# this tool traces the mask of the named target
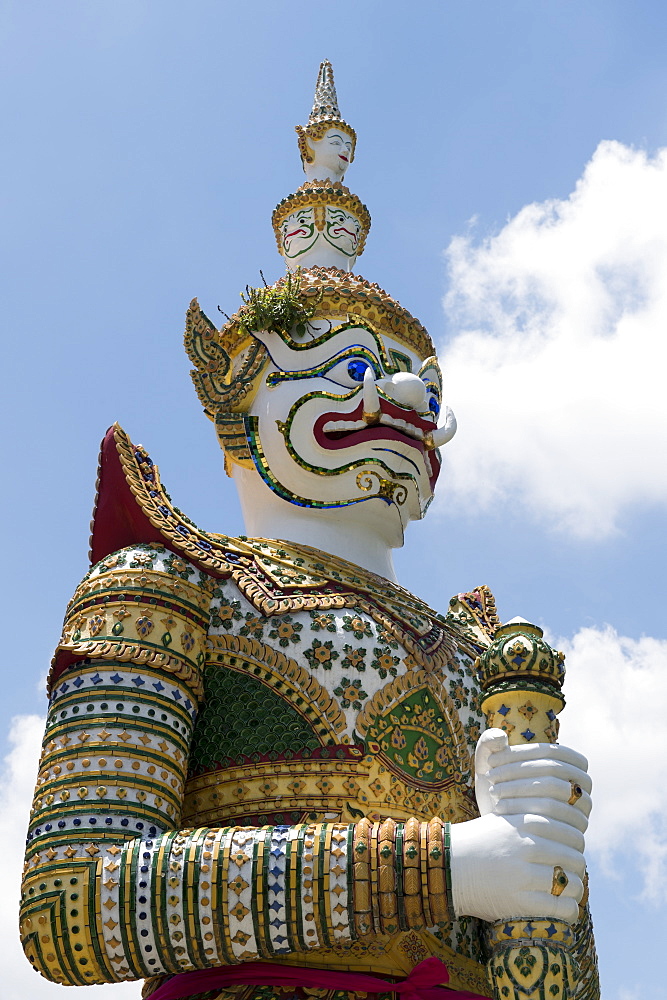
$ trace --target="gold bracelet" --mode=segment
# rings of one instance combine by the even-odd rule
[[[451,867],[451,824],[447,821],[444,825],[443,835],[444,851],[444,866],[447,904],[451,920],[455,919],[455,913],[452,890]]]
[[[427,928],[435,925],[430,909],[428,887],[428,825],[423,821],[420,825],[420,877],[422,893],[422,904]]]
[[[353,892],[355,929],[357,934],[362,937],[374,932],[374,927],[372,918],[370,876],[370,831],[372,825],[368,819],[364,818],[355,825],[353,845],[354,869]]]
[[[422,897],[420,873],[420,824],[415,818],[411,818],[405,823],[403,857],[404,866],[403,875],[404,901],[406,919],[411,929],[421,929],[426,925],[422,905]]]
[[[379,824],[375,823],[371,825],[370,838],[370,893],[372,916],[375,928],[379,931],[381,927],[379,908],[378,860],[378,844]]]
[[[428,883],[430,908],[432,916],[436,924],[447,923],[451,918],[448,910],[446,888],[444,863],[443,824],[441,818],[435,817],[428,823]]]
[[[398,929],[397,910],[395,851],[395,839],[396,823],[389,817],[380,825],[378,851],[379,851],[378,864],[379,906],[382,931],[387,934],[394,934]]]

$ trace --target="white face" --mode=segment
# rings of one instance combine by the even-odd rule
[[[308,173],[317,179],[326,179],[341,180],[349,164],[352,155],[353,143],[351,136],[339,129],[332,128],[328,130],[320,140],[315,140],[308,137],[307,142],[313,152],[314,160],[309,166]]]
[[[354,216],[342,209],[327,206],[324,233],[324,238],[334,247],[349,257],[354,257],[357,253],[361,231],[361,224]]]
[[[280,226],[282,247],[285,257],[293,260],[309,250],[317,240],[319,235],[316,228],[314,207],[299,210],[289,215]]]
[[[259,334],[273,361],[264,375],[247,420],[249,443],[256,469],[274,493],[297,506],[319,509],[366,507],[366,501],[383,501],[380,511],[390,518],[399,518],[403,529],[409,520],[421,518],[428,508],[440,469],[439,452],[426,446],[424,439],[436,428],[440,401],[440,374],[435,358],[426,362],[400,343],[359,326],[352,326],[341,319],[311,321],[299,347],[286,342],[277,334]],[[364,396],[364,377],[367,369],[373,373],[369,383]],[[369,414],[369,394],[375,413]]]

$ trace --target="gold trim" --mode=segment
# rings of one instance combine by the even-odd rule
[[[428,672],[421,670],[411,670],[396,678],[380,690],[366,703],[356,719],[355,730],[363,737],[367,737],[369,729],[374,725],[377,718],[385,714],[404,700],[405,696],[423,687],[438,705],[442,711],[447,729],[451,735],[451,751],[450,758],[462,772],[470,770],[471,760],[467,742],[460,718],[450,698],[442,686],[436,695],[429,681]],[[450,778],[437,782],[420,782],[403,772],[404,781],[413,783],[428,792],[437,791],[443,787],[455,783],[456,778]]]
[[[272,215],[272,223],[278,250],[282,254],[282,245],[280,227],[283,221],[294,212],[302,208],[316,208],[316,228],[321,232],[324,227],[326,206],[343,209],[353,215],[361,225],[361,231],[359,243],[355,256],[361,256],[371,225],[371,217],[367,208],[354,193],[339,181],[307,181],[294,192],[283,199],[276,207]]]
[[[313,720],[295,705],[294,701],[302,698],[309,706],[317,709],[320,725],[323,731],[320,735],[345,743],[350,742],[344,731],[347,725],[345,716],[336,699],[304,668],[295,660],[281,652],[253,638],[226,634],[210,636],[208,658],[211,663],[219,663],[226,668],[241,672],[252,664],[255,668],[253,675],[260,681],[278,680],[281,684],[280,696],[301,713],[313,725]],[[235,662],[238,656],[248,661],[241,667]],[[257,673],[257,669],[263,672],[264,677]]]
[[[300,269],[300,295],[308,305],[311,299],[316,303],[314,318],[346,317],[351,312],[374,324],[384,334],[411,348],[423,359],[436,355],[433,343],[425,327],[392,297],[375,283],[371,283],[361,276],[332,267],[314,267]],[[212,349],[225,351],[230,357],[236,354],[251,340],[242,328],[243,312],[242,308],[218,331],[210,336]],[[270,288],[280,288],[287,281],[287,277],[281,277]]]
[[[54,678],[54,670],[57,654],[69,650],[77,659],[92,658],[102,658],[114,661],[130,662],[164,670],[187,683],[193,696],[200,702],[203,695],[203,688],[200,670],[188,662],[158,650],[104,639],[100,641],[67,642],[59,644],[53,659],[47,685],[47,693],[51,694]]]
[[[142,511],[170,548],[214,577],[232,578],[245,598],[263,615],[270,616],[305,610],[358,608],[368,614],[402,644],[418,666],[428,671],[439,670],[452,660],[458,644],[465,650],[468,645],[455,626],[447,623],[431,609],[403,588],[356,565],[313,548],[283,541],[235,538],[203,532],[176,510],[161,484],[158,467],[153,464],[151,486],[144,480],[136,453],[144,460],[149,457],[143,448],[134,445],[118,424],[113,427],[116,448],[129,487]]]
[[[213,826],[231,824],[244,826],[243,817],[282,812],[315,813],[319,816],[335,814],[346,821],[353,817],[345,815],[345,805],[352,800],[349,788],[350,780],[361,782],[368,778],[368,765],[359,752],[359,760],[311,759],[286,762],[266,761],[217,770],[189,779],[185,788],[183,818],[184,824],[201,823]],[[296,780],[301,786],[296,793],[292,786]]]

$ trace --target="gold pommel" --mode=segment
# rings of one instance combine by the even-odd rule
[[[564,654],[555,650],[544,641],[541,627],[522,621],[514,621],[501,626],[496,630],[492,644],[475,661],[474,668],[483,690],[488,691],[501,683],[511,681],[513,687],[523,687],[526,681],[558,690],[562,687],[564,676]]]
[[[500,728],[507,733],[510,744],[537,742],[555,742],[558,737],[558,715],[565,703],[561,691],[564,675],[564,654],[555,650],[544,641],[542,629],[528,622],[517,620],[498,627],[490,647],[475,660],[474,669],[483,692],[482,709],[485,714],[488,727]]]

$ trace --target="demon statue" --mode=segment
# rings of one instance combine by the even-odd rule
[[[341,182],[355,154],[356,134],[339,113],[330,64],[324,62],[309,123],[296,131],[307,181],[277,206],[272,223],[288,272],[272,286],[247,291],[243,307],[218,331],[193,301],[185,334],[197,392],[217,434],[242,504],[248,535],[235,538],[201,531],[172,504],[147,453],[115,425],[103,441],[92,541],[92,566],[71,601],[49,679],[50,708],[28,840],[20,922],[25,951],[35,968],[54,982],[74,985],[144,979],[143,994],[157,1000],[254,1000],[367,997],[595,1000],[599,995],[584,883],[583,837],[591,805],[585,759],[557,742],[564,658],[547,645],[539,628],[519,619],[501,626],[487,587],[456,596],[443,616],[397,585],[391,559],[409,521],[426,515],[440,471],[442,449],[457,427],[443,400],[440,368],[427,330],[388,294],[350,271],[371,228],[368,210]]]

